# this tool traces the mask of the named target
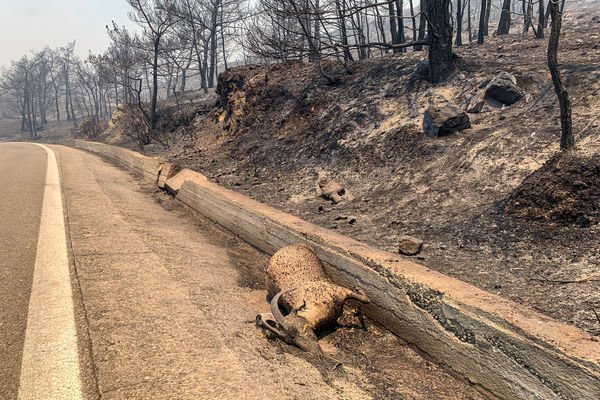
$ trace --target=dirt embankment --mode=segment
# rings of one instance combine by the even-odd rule
[[[409,52],[350,64],[350,75],[334,62],[324,65],[340,82],[329,86],[314,65],[297,62],[233,68],[220,76],[217,105],[197,112],[182,126],[170,126],[169,146],[150,145],[145,152],[164,156],[203,173],[214,181],[266,203],[385,250],[396,251],[401,235],[413,235],[426,241],[423,251],[413,258],[420,263],[526,305],[595,334],[600,334],[600,323],[592,310],[600,311],[599,191],[600,119],[600,46],[598,8],[573,12],[567,16],[560,57],[563,73],[572,98],[577,148],[563,154],[558,153],[559,134],[558,106],[546,64],[546,41],[533,38],[531,33],[492,38],[484,45],[471,44],[457,49],[457,72],[442,85],[430,85],[426,80],[426,54]],[[514,105],[471,115],[472,128],[434,140],[422,134],[423,111],[432,103],[450,101],[465,109],[471,97],[500,70],[512,73],[527,96]],[[335,206],[317,194],[318,181],[334,179],[346,188],[342,201]]]

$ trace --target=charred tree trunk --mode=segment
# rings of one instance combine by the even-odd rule
[[[547,7],[546,6],[546,11],[544,17],[544,22],[543,24],[544,28],[547,28],[550,17],[551,7],[551,1],[549,1]]]
[[[511,14],[510,10],[511,4],[511,0],[504,0],[503,3],[501,15],[497,31],[498,35],[504,35],[509,33],[511,22]]]
[[[420,0],[420,16],[418,36],[418,41],[423,41],[425,38],[425,32],[427,21],[424,12],[426,12],[427,4],[427,0]],[[413,47],[415,51],[422,51],[423,47],[422,45],[417,45]]]
[[[488,0],[487,2],[485,19],[484,30],[484,36],[489,36],[489,22],[491,10],[491,0]]]
[[[557,55],[562,24],[562,15],[558,8],[558,0],[549,0],[551,7],[551,15],[552,19],[551,26],[551,30],[548,47],[548,64],[554,86],[560,105],[560,114],[562,135],[560,141],[560,148],[564,150],[570,148],[574,145],[574,136],[572,130],[571,104],[568,92],[565,87],[562,78],[558,65]]]
[[[489,0],[481,0],[481,4],[480,15],[478,33],[478,41],[479,45],[484,43],[485,27],[486,19],[487,1]]]
[[[526,13],[525,20],[525,29],[526,33],[528,31],[530,27],[535,30],[532,20],[533,20],[533,5],[532,0],[528,0]]]
[[[160,45],[160,37],[156,37],[154,41],[154,45],[153,50],[154,50],[152,70],[152,81],[153,83],[151,97],[150,123],[152,129],[156,129],[157,121],[157,115],[156,110],[157,106],[158,84],[158,61]],[[144,144],[149,144],[148,142]]]
[[[346,17],[345,13],[347,13],[344,6],[343,10],[341,5],[340,0],[336,0],[336,8],[340,22],[340,26],[341,40],[344,47],[343,51],[345,60],[348,61],[353,61],[353,57],[348,47],[348,39],[346,21]],[[385,42],[385,37],[384,40]]]
[[[469,43],[472,42],[472,24],[471,17],[472,19],[471,12],[471,0],[468,0],[467,5],[468,23],[468,27],[467,27],[469,39]]]
[[[394,2],[390,2],[389,5],[389,20],[390,30],[392,42],[394,45],[399,43],[398,38],[398,32],[396,20],[395,6]],[[394,49],[393,52],[396,53],[398,52],[398,49]]]
[[[455,45],[458,46],[462,46],[462,26],[463,14],[464,12],[462,8],[462,0],[457,0],[456,22],[457,29],[456,30],[456,36]]]
[[[397,19],[398,33],[397,37],[398,39],[398,43],[401,44],[406,42],[405,35],[404,26],[403,11],[404,3],[403,5],[403,0],[396,0],[396,13]],[[402,48],[401,47],[400,52],[406,52],[406,48]]]
[[[71,114],[71,120],[73,123],[76,127],[77,119],[76,115],[73,105],[72,93],[70,89],[69,88],[68,95],[68,100],[70,108]]]
[[[543,38],[544,36],[544,16],[545,18],[544,12],[545,12],[544,8],[544,4],[543,0],[538,0],[538,22],[537,29],[535,32],[537,38]]]
[[[416,41],[417,39],[417,34],[416,19],[414,11],[414,7],[413,0],[409,0],[410,11],[411,15],[412,27],[412,41]]]
[[[216,71],[217,65],[216,66],[217,61],[218,43],[217,39],[218,29],[218,14],[221,3],[219,0],[214,7],[211,14],[211,18],[210,47],[210,61],[209,68],[207,73],[208,87],[210,88],[214,87]]]
[[[55,102],[56,114],[56,118],[57,122],[60,122],[61,118],[60,112],[59,97],[58,88],[53,79],[53,86],[55,94]]]
[[[428,17],[429,59],[429,75],[431,83],[437,83],[443,81],[451,74],[452,68],[452,31],[450,9],[450,0],[428,0],[426,9]]]
[[[383,43],[387,43],[387,41],[383,18],[381,15],[378,7],[375,7],[377,25],[378,37],[378,39],[380,34],[381,36],[381,40]],[[387,49],[381,49],[381,51],[382,55],[388,53],[389,49],[385,48]]]

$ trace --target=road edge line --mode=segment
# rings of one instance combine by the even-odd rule
[[[39,144],[33,144],[45,149],[47,157],[47,165],[46,178],[34,272],[23,351],[18,398],[23,400],[36,399],[81,399],[82,395],[77,336],[71,285],[60,177],[55,154],[49,147]]]

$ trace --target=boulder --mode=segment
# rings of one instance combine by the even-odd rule
[[[453,105],[449,104],[438,106],[430,106],[425,112],[423,122],[423,128],[427,136],[434,138],[451,134],[464,129],[470,128],[471,124],[469,116],[464,111]]]
[[[399,239],[399,253],[408,256],[412,256],[417,254],[421,252],[424,243],[423,240],[409,236],[401,236]]]
[[[340,184],[335,181],[331,180],[332,181],[325,181],[319,182],[319,187],[321,191],[321,195],[325,198],[332,201],[335,204],[339,203],[342,199],[342,197],[345,193],[345,189]]]
[[[485,90],[486,97],[493,99],[506,105],[512,105],[524,97],[524,92],[517,86],[515,77],[507,72],[501,72],[494,77],[486,87]]]

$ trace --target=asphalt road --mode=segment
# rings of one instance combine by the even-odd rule
[[[55,386],[77,383],[81,399],[369,399],[373,398],[448,399],[481,399],[475,389],[435,367],[390,333],[372,325],[361,328],[358,320],[348,322],[321,340],[330,358],[319,361],[288,345],[267,339],[254,323],[256,314],[269,310],[263,283],[267,256],[207,220],[197,216],[138,177],[87,152],[60,146],[49,146],[56,156],[61,185],[46,184],[47,157],[44,149],[32,144],[0,144],[0,173],[3,183],[0,199],[0,399],[35,398],[28,393],[44,393],[44,381],[52,381]],[[43,257],[54,263],[54,255],[36,254],[36,249],[58,244],[61,238],[66,239],[67,265],[62,280],[69,282],[66,296],[72,306],[47,306],[44,291],[59,286],[43,275]],[[43,204],[44,189],[62,192],[62,208],[55,204],[50,209],[64,214],[64,223],[54,220],[50,229],[39,218],[49,205]],[[63,336],[71,322],[76,329],[76,339],[41,351],[56,337]],[[51,315],[55,308],[67,310],[71,321],[60,321]],[[52,352],[69,350],[78,364],[74,370],[72,359]],[[67,395],[42,396],[36,398],[75,398]],[[49,375],[35,374],[41,368]]]
[[[23,346],[27,321],[27,314],[34,269],[39,227],[46,175],[46,154],[44,149],[27,144],[0,144],[0,175],[3,181],[0,202],[0,353],[0,399],[16,398],[19,386],[19,376]]]

